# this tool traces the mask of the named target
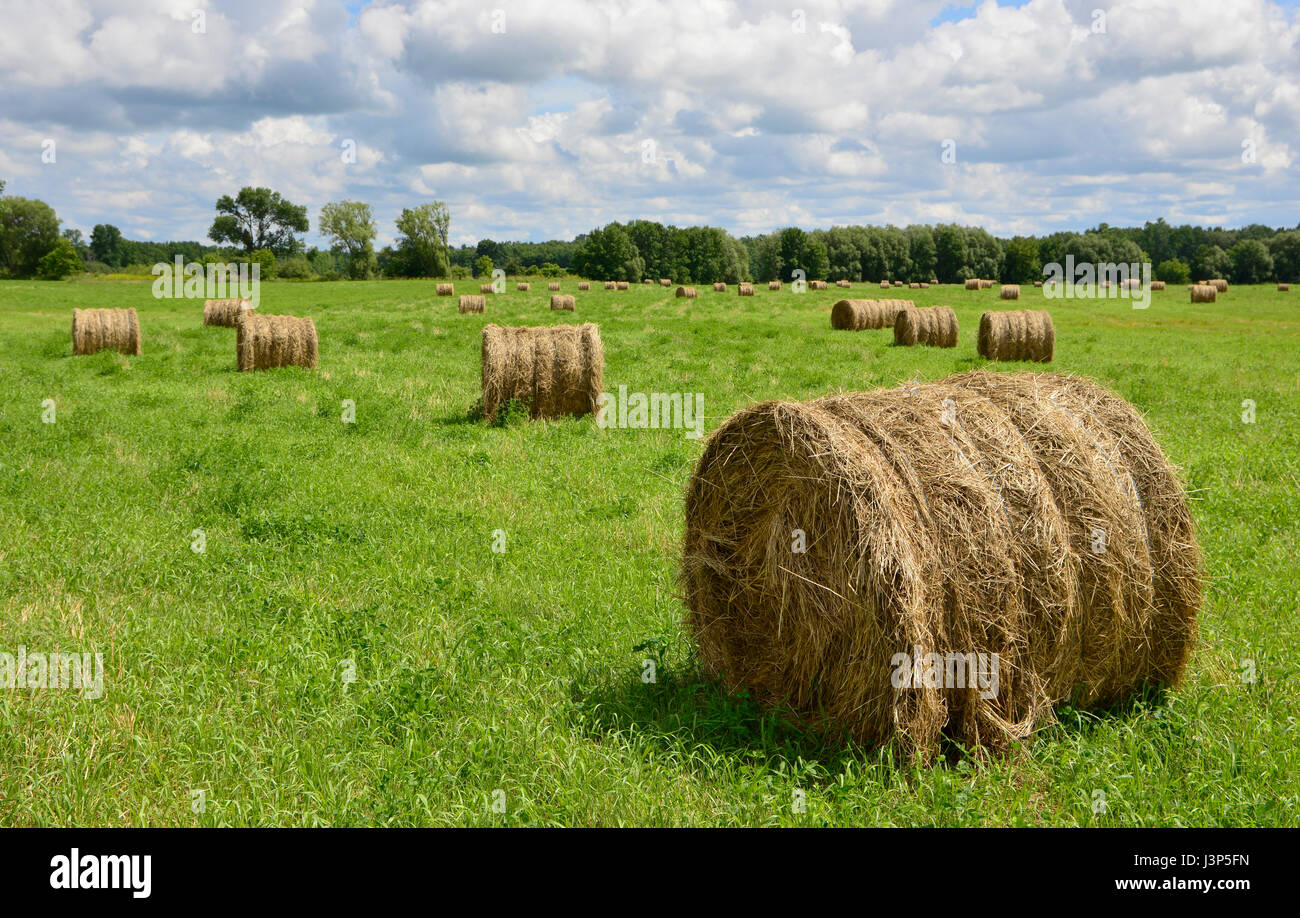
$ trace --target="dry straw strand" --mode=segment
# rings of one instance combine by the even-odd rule
[[[308,317],[299,317],[245,313],[237,326],[237,367],[241,372],[288,366],[297,366],[314,369],[318,364],[318,339],[313,320]]]
[[[74,308],[72,327],[73,355],[90,355],[102,349],[116,350],[124,354],[135,356],[142,354],[142,342],[137,313],[134,308],[100,308],[80,309]]]
[[[871,744],[891,743],[927,761],[937,755],[944,732],[966,745],[1002,752],[1051,720],[1057,705],[1105,706],[1124,699],[1148,683],[1177,684],[1194,641],[1201,598],[1200,557],[1182,484],[1136,409],[1091,381],[1052,374],[971,372],[921,386],[827,397],[809,402],[765,402],[735,414],[711,436],[688,487],[681,584],[702,664],[731,690],[747,689],[759,702],[792,710],[814,728]],[[941,675],[954,676],[954,664],[999,655],[997,692],[971,678],[949,682],[910,670],[918,655],[939,654]],[[788,532],[808,532],[807,551],[791,552]],[[1097,532],[1108,534],[1104,552],[1095,551]]]
[[[598,328],[593,322],[580,325],[563,325],[548,327],[506,327],[490,324],[484,328],[482,338],[482,403],[484,416],[491,421],[503,406],[513,399],[526,404],[531,417],[579,416],[595,412],[603,383],[604,355]]]

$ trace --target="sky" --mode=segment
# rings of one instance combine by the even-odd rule
[[[440,0],[353,2],[338,0],[0,0],[0,173],[9,194],[44,199],[74,229],[113,222],[131,239],[206,239],[218,196],[263,184],[308,207],[313,245],[322,204],[361,199],[374,209],[380,246],[393,240],[400,209],[437,199],[450,206],[452,241],[567,239],[613,220],[643,218],[681,225],[709,224],[746,236],[786,226],[953,222],[983,226],[999,236],[1166,220],[1220,226],[1300,224],[1300,8],[1266,0],[1050,0],[968,3],[933,0],[789,0],[785,3],[720,0]]]

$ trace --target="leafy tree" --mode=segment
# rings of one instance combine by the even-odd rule
[[[216,203],[217,217],[210,228],[209,236],[213,241],[241,247],[247,255],[261,249],[269,249],[275,253],[288,255],[298,250],[300,243],[295,233],[306,232],[309,227],[306,207],[293,204],[271,189],[262,187],[245,187],[233,198],[224,194]]]
[[[1225,277],[1232,272],[1232,262],[1227,253],[1217,245],[1203,244],[1195,251],[1192,264],[1193,272],[1201,279],[1208,279]]]
[[[1300,231],[1290,231],[1277,234],[1269,243],[1269,251],[1274,263],[1274,274],[1279,282],[1300,282]]]
[[[1006,283],[1017,284],[1031,283],[1036,280],[1041,280],[1043,276],[1037,240],[1031,237],[1017,236],[1006,243],[1004,251],[1004,265],[1001,277]]]
[[[1159,263],[1155,270],[1155,279],[1176,285],[1184,285],[1190,282],[1190,267],[1184,262],[1177,259],[1168,259]]]
[[[42,278],[49,280],[60,280],[75,274],[82,273],[85,269],[84,263],[71,240],[67,238],[60,238],[52,250],[39,260],[39,273]]]
[[[269,280],[277,278],[277,262],[275,254],[269,249],[259,249],[249,256],[250,264],[256,262],[259,266],[259,280]]]
[[[121,253],[122,235],[120,230],[116,226],[109,224],[98,224],[92,230],[90,241],[90,248],[96,260],[112,267],[119,267],[122,263]]]
[[[475,261],[474,270],[475,277],[490,277],[494,269],[494,264],[491,258],[486,255],[482,255]]]
[[[905,230],[909,245],[910,274],[907,279],[919,282],[926,282],[934,277],[937,264],[937,249],[932,232],[928,226],[918,225],[910,225]]]
[[[53,209],[43,201],[18,197],[0,197],[0,270],[14,276],[27,277],[38,273],[41,260],[59,243],[58,219]]]
[[[347,257],[350,275],[354,280],[371,277],[378,267],[373,247],[376,230],[369,204],[357,201],[329,202],[322,207],[319,223],[320,231],[332,240],[334,249]]]
[[[1232,264],[1231,277],[1234,283],[1247,284],[1260,283],[1270,278],[1274,271],[1274,262],[1267,246],[1257,238],[1240,240],[1228,253]]]
[[[418,277],[441,277],[446,275],[449,269],[447,250],[450,216],[445,202],[435,201],[412,208],[403,209],[395,224],[399,232],[395,261],[399,263],[405,276]]]
[[[591,231],[574,257],[574,268],[580,276],[603,280],[626,280],[636,283],[642,279],[640,275],[648,268],[624,227],[617,223],[611,223],[604,227]]]

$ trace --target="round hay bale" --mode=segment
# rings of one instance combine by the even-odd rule
[[[742,282],[737,284],[738,296],[754,296],[754,289],[752,283],[746,283]]]
[[[990,288],[994,286],[994,281],[990,279],[982,279],[979,281],[980,289],[986,289]]]
[[[1288,283],[1279,283],[1277,286],[1277,290],[1280,292],[1289,292],[1290,287]]]
[[[712,285],[714,292],[726,292],[727,288],[726,283],[720,282],[716,282]]]
[[[616,290],[616,283],[611,281],[607,281],[603,283],[604,290]]]
[[[438,283],[436,286],[436,296],[450,296],[454,295],[454,284],[450,283]]]
[[[921,282],[919,285],[921,289],[928,289],[930,286],[930,284],[926,282]]]
[[[929,281],[929,285],[935,286],[939,285],[939,281],[935,278],[933,278]]]
[[[691,286],[677,286],[675,293],[675,298],[696,298],[697,295],[695,287]]]
[[[578,283],[577,288],[580,292],[590,290],[590,283],[584,281]]]
[[[643,282],[644,284],[648,284],[650,285],[655,284],[653,280],[649,278],[645,278]]]
[[[1229,290],[1228,282],[1224,279],[1213,279],[1207,282],[1208,284],[1215,287],[1218,293],[1225,293]]]
[[[237,326],[237,367],[241,372],[288,366],[297,366],[314,369],[318,366],[318,339],[313,320],[308,317],[299,317],[245,313],[241,317]]]
[[[516,286],[517,291],[528,292],[531,290],[531,286],[529,282],[519,282]]]
[[[782,288],[782,283],[777,280],[773,280],[768,282],[768,291],[780,291]]]
[[[1050,314],[1045,310],[1019,310],[1000,312],[985,312],[981,317],[978,334],[977,351],[982,358],[995,361],[1021,360],[1026,361],[1051,362],[1054,358],[1055,331]]]
[[[893,326],[900,311],[914,305],[911,300],[883,299],[841,299],[834,304],[831,311],[831,325],[832,329],[851,330],[881,329]]]
[[[485,295],[489,295],[495,293],[493,283],[480,284],[480,294]]]
[[[553,294],[550,298],[550,306],[551,310],[561,310],[574,311],[576,306],[576,299],[573,295]]]
[[[1002,285],[1000,292],[1000,298],[1004,300],[1018,300],[1020,296],[1020,289],[1019,285]]]
[[[844,288],[851,288],[851,282],[845,279],[841,279],[836,282],[837,287]]]
[[[904,286],[904,282],[900,280],[895,280],[892,285],[895,287],[900,287]]]
[[[559,292],[561,289],[561,284],[558,282],[548,282],[547,286],[548,292]]]
[[[236,327],[239,316],[242,312],[254,309],[250,299],[246,298],[235,298],[231,299],[210,299],[204,301],[203,316],[203,326]]]
[[[493,420],[499,409],[513,399],[526,404],[531,418],[571,415],[579,416],[595,412],[602,389],[604,361],[603,348],[597,325],[586,323],[580,326],[564,325],[548,327],[504,327],[493,324],[485,326],[482,337],[482,405],[485,418]]]
[[[1166,289],[1166,282],[1162,281],[1152,281],[1150,285],[1150,291],[1162,291]]]
[[[660,278],[658,283],[662,286],[667,287],[672,286],[671,280],[667,278]]]
[[[1190,285],[1191,298],[1191,302],[1196,303],[1204,302],[1209,303],[1216,302],[1218,290],[1215,286],[1207,284]]]
[[[483,295],[477,295],[463,294],[459,296],[458,309],[460,313],[481,313],[485,312],[486,297]]]
[[[808,289],[813,290],[828,290],[828,285],[826,281],[818,280],[808,281]]]
[[[1034,284],[1033,284],[1035,288],[1040,288],[1044,285],[1042,281],[1034,281]]]
[[[973,278],[965,279],[964,285],[964,289],[969,290],[976,290],[980,289],[980,283],[979,279]]]
[[[894,322],[894,340],[896,344],[907,346],[921,345],[947,348],[957,346],[959,328],[955,312],[948,306],[910,307],[899,309]]]
[[[887,280],[882,280],[879,285],[881,289],[890,289],[892,284]]]
[[[710,438],[687,489],[681,586],[702,665],[731,691],[745,689],[762,704],[794,711],[810,728],[869,744],[892,744],[927,761],[937,755],[945,733],[964,744],[1000,752],[1052,720],[1057,704],[1106,705],[1130,696],[1146,683],[1176,684],[1195,638],[1200,596],[1200,559],[1185,496],[1175,472],[1132,406],[1088,380],[1046,374],[1004,375],[975,371],[917,387],[825,397],[811,402],[764,402],[733,415]],[[995,692],[964,667],[974,664],[987,674],[997,653]],[[805,552],[791,551],[794,530],[807,533]],[[1105,552],[1093,552],[1097,530],[1107,534]]]
[[[74,308],[72,325],[73,355],[90,355],[102,349],[116,350],[124,354],[136,356],[142,354],[142,341],[137,314],[135,308],[96,308],[82,309]]]
[[[919,282],[911,282],[907,285],[909,289],[920,289],[920,285]]]
[[[627,291],[630,289],[629,282],[625,281],[616,282],[616,290],[621,291]]]

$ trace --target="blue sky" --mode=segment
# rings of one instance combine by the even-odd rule
[[[1300,18],[1295,0],[1061,0],[968,4],[926,0],[794,0],[790,3],[613,0],[353,2],[334,0],[145,0],[1,0],[6,28],[0,35],[0,174],[10,194],[43,198],[74,228],[110,221],[135,238],[205,238],[217,197],[247,184],[267,184],[309,208],[313,229],[322,204],[347,198],[372,204],[381,243],[392,238],[401,208],[437,198],[449,203],[453,240],[566,238],[611,220],[644,217],[682,224],[713,224],[744,235],[793,224],[956,222],[983,225],[1002,235],[1155,220],[1225,225],[1300,223]]]

